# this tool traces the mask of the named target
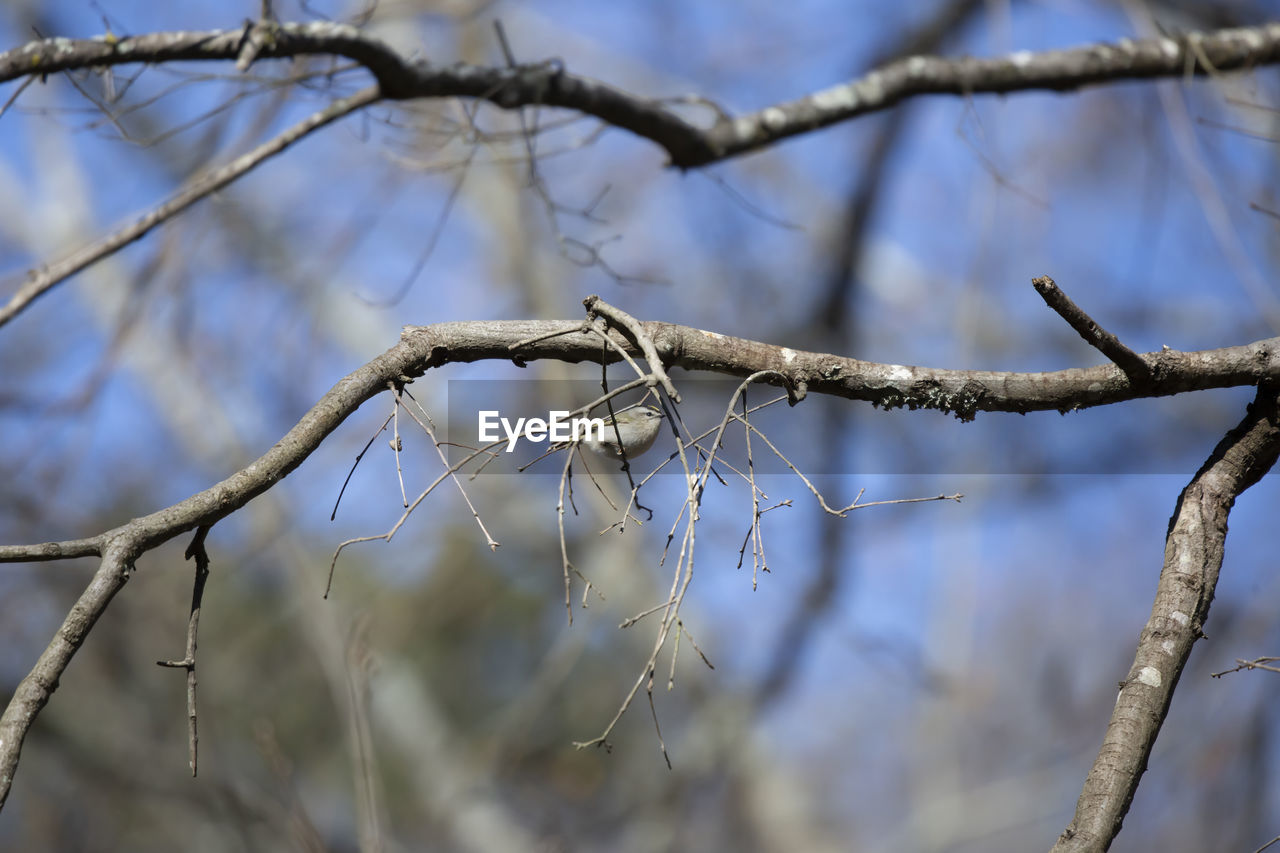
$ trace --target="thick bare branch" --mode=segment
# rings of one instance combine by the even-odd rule
[[[1148,368],[1143,359],[1121,342],[1117,336],[1103,328],[1071,299],[1048,275],[1032,279],[1033,286],[1051,308],[1056,312],[1088,343],[1110,359],[1136,383],[1140,384],[1148,379]]]
[[[133,567],[133,555],[122,543],[107,548],[96,573],[31,671],[20,683],[0,719],[0,808],[2,808],[10,790],[26,734],[56,688],[66,667],[114,596],[125,584]]]
[[[1162,570],[1151,615],[1140,636],[1134,662],[1121,687],[1100,752],[1087,778],[1073,820],[1052,850],[1056,851],[1105,851],[1119,832],[1171,702],[1178,680],[1206,621],[1223,560],[1228,516],[1236,498],[1268,472],[1280,455],[1280,404],[1275,383],[1264,383],[1241,423],[1225,436],[1182,493],[1170,523]]]
[[[677,325],[649,321],[642,323],[664,365],[745,377],[768,369],[788,377],[795,386],[826,395],[867,401],[884,408],[936,409],[969,421],[979,412],[1070,411],[1139,398],[1163,396],[1210,388],[1253,385],[1270,378],[1280,378],[1280,337],[1240,346],[1192,352],[1167,349],[1139,356],[1154,378],[1138,387],[1114,364],[1037,373],[941,369],[869,362],[838,355],[807,352]],[[572,362],[599,361],[601,349],[595,333],[584,333],[578,321],[447,322],[425,327],[407,326],[401,343],[421,337],[413,349],[430,351],[429,365],[511,358],[510,343],[526,341],[519,351],[522,361],[550,359]],[[619,344],[636,351],[615,332]]]
[[[708,129],[696,127],[666,108],[664,101],[632,95],[603,83],[568,73],[559,61],[490,68],[459,63],[445,67],[403,57],[386,44],[351,26],[326,22],[261,24],[259,59],[335,53],[360,63],[377,78],[382,96],[392,99],[459,97],[481,98],[506,109],[534,106],[563,107],[581,112],[650,140],[667,150],[672,165],[686,170],[771,146],[777,141],[888,108],[909,97],[931,94],[969,95],[1034,90],[1066,91],[1107,82],[1243,70],[1280,61],[1280,23],[1144,40],[1130,40],[1036,53],[1023,51],[996,58],[946,58],[913,56],[891,62],[857,79],[733,119],[720,109],[720,118]],[[46,39],[0,54],[0,82],[73,69],[143,62],[152,63],[181,60],[238,60],[244,45],[244,29],[197,32],[167,32],[124,38],[106,36],[88,40]]]
[[[102,537],[92,537],[84,539],[11,546],[0,545],[0,562],[29,562],[61,560],[102,555]]]

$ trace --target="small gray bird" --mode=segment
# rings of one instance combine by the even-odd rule
[[[651,406],[638,406],[616,413],[616,430],[612,418],[603,418],[604,426],[603,435],[597,439],[594,431],[590,431],[582,440],[580,444],[597,455],[612,459],[623,459],[623,447],[627,459],[633,459],[649,450],[657,439],[664,417],[663,413]],[[618,447],[620,435],[622,448]]]

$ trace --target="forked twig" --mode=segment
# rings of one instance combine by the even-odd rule
[[[337,561],[343,550],[352,545],[377,540],[390,541],[424,499],[445,479],[452,479],[485,537],[491,550],[496,550],[499,544],[490,534],[456,475],[463,467],[477,457],[490,452],[499,442],[477,449],[454,465],[450,465],[441,448],[443,443],[438,440],[431,425],[418,417],[410,407],[403,405],[402,390],[397,389],[396,400],[430,437],[437,452],[447,469],[428,485],[404,511],[390,529],[382,534],[350,538],[339,544],[331,559],[326,587],[323,597],[327,599],[331,590]]]

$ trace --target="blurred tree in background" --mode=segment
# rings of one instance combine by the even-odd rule
[[[1058,414],[980,414],[975,421],[812,396],[770,420],[768,434],[840,503],[964,492],[965,502],[875,507],[839,520],[821,513],[797,479],[767,474],[765,491],[794,503],[762,517],[770,560],[756,590],[739,554],[751,509],[746,489],[708,486],[696,578],[682,617],[715,669],[683,647],[672,691],[660,662],[654,703],[672,766],[666,767],[643,696],[611,734],[612,749],[574,750],[611,720],[654,643],[647,622],[619,631],[619,622],[666,599],[671,569],[657,563],[684,493],[674,477],[646,486],[652,524],[598,536],[614,517],[584,479],[567,533],[574,561],[602,592],[565,627],[553,463],[540,476],[476,478],[467,493],[501,547],[491,552],[457,490],[435,491],[393,540],[344,550],[331,597],[321,599],[336,544],[385,531],[402,512],[395,457],[382,434],[356,471],[334,522],[328,518],[350,465],[392,409],[389,394],[365,404],[288,478],[208,533],[211,568],[200,624],[200,776],[187,768],[184,676],[153,661],[182,658],[192,586],[186,534],[146,554],[71,663],[29,736],[0,824],[0,848],[19,850],[717,850],[1017,851],[1049,848],[1069,822],[1148,613],[1177,496],[1255,394],[1239,386]],[[477,98],[382,100],[336,120],[41,296],[0,329],[0,543],[29,543],[86,537],[175,503],[244,467],[277,442],[334,383],[396,342],[401,326],[453,321],[579,319],[590,292],[640,318],[881,363],[1005,371],[1059,370],[1103,361],[1030,288],[1045,273],[1136,352],[1248,345],[1280,330],[1276,67],[1208,74],[1193,62],[1186,77],[1112,81],[1078,91],[923,96],[684,171],[656,144],[576,111],[535,106],[512,112]],[[1262,24],[1276,7],[1258,2],[615,2],[280,2],[272,10],[280,22],[347,21],[407,58],[494,68],[541,62],[662,104],[699,127],[802,97],[911,55],[988,57]],[[0,303],[42,271],[372,80],[358,61],[322,51],[292,58],[103,65],[10,80],[0,94]],[[1275,675],[1208,675],[1280,649],[1272,477],[1237,504],[1212,619],[1186,672],[1115,850],[1252,850],[1280,832]],[[0,10],[0,49],[40,40],[239,28],[259,4],[12,0]],[[9,564],[0,573],[1,678],[11,695],[85,587],[94,562]],[[409,387],[430,414],[444,416],[450,380],[599,380],[599,367],[544,362],[449,365]],[[405,488],[414,495],[441,473],[439,458],[402,423]],[[704,429],[727,401],[685,392]]]

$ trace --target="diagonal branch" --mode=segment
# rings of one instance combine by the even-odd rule
[[[385,43],[349,25],[326,22],[268,24],[257,52],[258,60],[335,53],[360,63],[376,78],[382,96],[391,99],[466,97],[486,100],[502,108],[562,107],[590,115],[662,146],[673,166],[687,170],[769,147],[776,142],[891,107],[905,99],[930,94],[971,95],[1035,90],[1066,91],[1109,82],[1237,71],[1280,62],[1280,23],[1140,40],[1130,40],[1040,52],[1022,51],[994,58],[912,56],[885,64],[861,77],[735,118],[716,106],[718,118],[710,128],[697,128],[666,107],[667,101],[633,95],[599,81],[569,73],[558,60],[493,68],[457,63],[444,67],[402,56]],[[245,41],[244,29],[197,32],[164,32],[124,38],[105,36],[89,40],[45,39],[0,54],[0,82],[74,69],[183,60],[239,60]]]
[[[1103,328],[1071,299],[1049,276],[1041,276],[1032,280],[1033,287],[1051,308],[1056,312],[1090,345],[1112,360],[1136,384],[1141,384],[1149,379],[1149,368],[1140,356],[1119,340],[1117,336]]]
[[[131,224],[88,246],[83,247],[63,259],[30,272],[25,283],[0,310],[0,327],[6,324],[36,299],[67,278],[143,237],[153,228],[177,215],[198,201],[223,188],[310,133],[377,100],[379,95],[375,86],[334,102],[226,165],[198,179],[166,201]]]
[[[10,790],[26,734],[58,685],[60,679],[68,664],[114,596],[124,586],[133,568],[133,558],[127,548],[117,545],[106,549],[98,569],[31,671],[20,683],[0,719],[0,808],[2,808]]]
[[[237,510],[279,482],[306,459],[332,431],[364,402],[386,388],[388,377],[402,377],[412,369],[403,347],[398,345],[338,382],[283,438],[258,459],[221,482],[177,504],[134,520],[92,539],[60,544],[70,557],[99,552],[103,556],[94,577],[30,673],[21,682],[0,719],[0,810],[8,797],[27,731],[50,697],[70,661],[105,608],[127,580],[136,559],[149,550],[189,530],[208,527]],[[32,559],[54,559],[59,543],[40,546],[18,546],[0,549],[0,563]]]
[[[1052,850],[1056,851],[1105,851],[1120,830],[1162,724],[1168,712],[1175,687],[1208,616],[1223,559],[1228,516],[1236,498],[1269,471],[1280,455],[1280,385],[1264,382],[1241,423],[1223,438],[1180,496],[1168,531],[1163,565],[1150,618],[1141,633],[1134,662],[1122,685],[1098,756],[1087,777],[1073,819]]]

